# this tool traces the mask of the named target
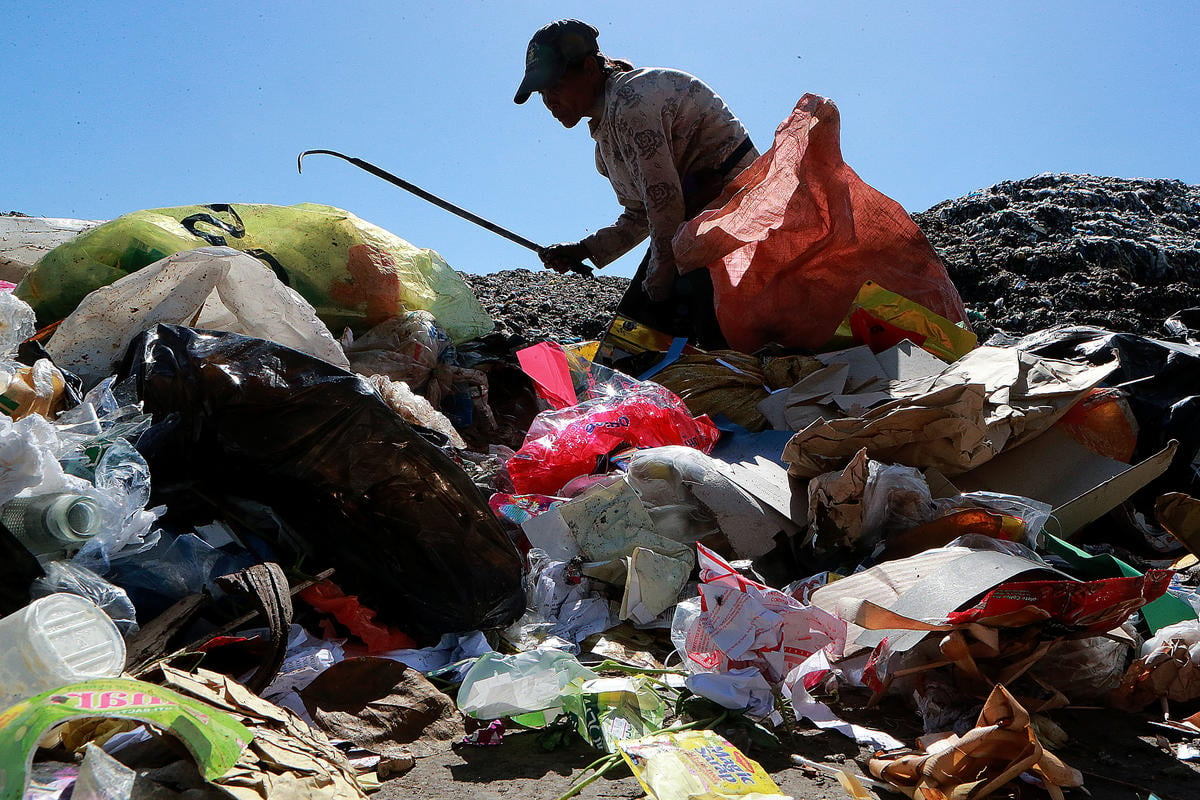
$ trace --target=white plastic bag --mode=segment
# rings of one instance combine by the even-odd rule
[[[781,523],[760,503],[719,470],[719,462],[694,448],[679,446],[663,446],[638,451],[629,461],[628,480],[649,510],[657,531],[665,537],[690,543],[704,538],[719,530],[724,535],[739,558],[752,559],[763,555],[775,547],[775,537],[782,530]]]
[[[562,688],[576,678],[592,679],[600,676],[583,666],[570,653],[554,650],[536,650],[515,655],[486,654],[478,660],[464,678],[458,694],[458,703],[461,711],[478,719],[496,719],[558,707],[561,702]]]
[[[25,302],[8,291],[0,291],[0,355],[10,355],[20,343],[35,333],[36,317],[34,310]]]
[[[347,369],[350,365],[340,346],[307,301],[280,281],[270,269],[251,256],[228,247],[205,247],[169,256],[89,294],[61,324],[46,347],[56,364],[78,375],[88,386],[109,375],[137,334],[160,323],[226,331],[274,341]]]
[[[43,417],[36,415],[29,416],[15,422],[0,413],[0,504],[6,503],[23,491],[41,484],[48,476],[62,476],[62,469],[55,457],[60,443],[53,425]]]

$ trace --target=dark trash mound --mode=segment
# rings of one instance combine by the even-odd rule
[[[594,280],[575,275],[561,275],[549,270],[512,269],[486,274],[460,273],[474,291],[481,304],[496,321],[497,331],[507,336],[518,335],[530,342],[549,340],[564,342],[597,339],[607,326],[616,307],[629,282],[627,278],[597,275]]]
[[[946,200],[913,217],[948,268],[982,341],[998,330],[1021,336],[1058,324],[1079,324],[1154,337],[1164,337],[1164,319],[1197,303],[1195,288],[1200,281],[1200,187],[1166,179],[1130,179],[1069,174],[1044,174],[1021,180],[1004,182],[957,199]],[[594,280],[542,270],[513,269],[484,275],[462,274],[504,335],[518,334],[530,342],[545,339],[564,341],[598,338],[629,281],[625,277],[599,276]]]
[[[1164,337],[1163,320],[1196,302],[1195,287],[1200,278],[1200,187],[1166,179],[1129,179],[1070,174],[1045,174],[1018,181],[1008,181],[940,204],[913,216],[948,268],[982,340],[997,329],[1022,335],[1057,324],[1086,324],[1147,336]]]

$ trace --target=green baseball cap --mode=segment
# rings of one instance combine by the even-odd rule
[[[598,30],[594,27],[576,19],[561,19],[553,22],[538,30],[531,39],[527,48],[525,74],[514,98],[514,103],[523,104],[534,92],[549,88],[565,73],[568,67],[586,56],[599,52],[597,40]]]

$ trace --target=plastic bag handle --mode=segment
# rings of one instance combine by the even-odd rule
[[[235,221],[232,225],[208,213],[196,213],[182,219],[181,224],[189,233],[202,239],[212,246],[227,246],[227,241],[225,237],[215,233],[205,232],[197,230],[197,224],[202,222],[217,228],[234,238],[241,238],[245,236],[245,225],[235,209],[229,204],[210,204],[203,207],[217,213],[229,213]]]

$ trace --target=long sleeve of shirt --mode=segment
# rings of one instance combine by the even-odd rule
[[[582,240],[598,267],[612,262],[649,236],[651,255],[647,270],[647,281],[671,281],[676,271],[671,241],[678,227],[685,221],[683,176],[719,166],[748,136],[745,129],[718,95],[696,77],[674,70],[654,68],[613,74],[607,81],[602,113],[588,123],[596,143],[596,169],[609,180],[624,211],[615,222]],[[748,163],[755,154],[750,152],[741,163]]]

